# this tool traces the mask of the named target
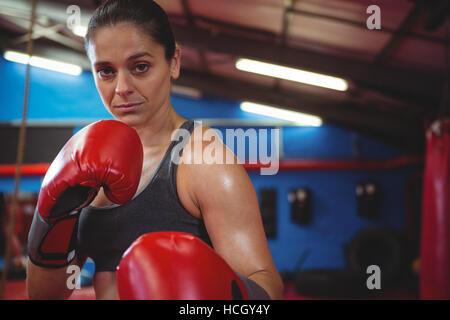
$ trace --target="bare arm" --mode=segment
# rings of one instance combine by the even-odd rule
[[[68,278],[74,273],[67,273],[67,268],[72,265],[77,265],[81,269],[87,259],[78,257],[68,266],[60,268],[46,268],[40,267],[34,264],[28,258],[27,269],[27,278],[26,280],[28,297],[32,300],[59,300],[68,299],[73,291],[73,289],[69,289],[67,283]]]
[[[183,165],[184,176],[186,177],[185,184],[190,190],[192,200],[200,212],[215,250],[230,266],[235,271],[252,280],[265,289],[271,299],[282,299],[283,283],[272,259],[263,227],[259,206],[255,190],[244,168],[236,160],[235,164],[204,164]],[[224,158],[231,151],[222,145]]]

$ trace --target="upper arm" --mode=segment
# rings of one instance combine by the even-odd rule
[[[201,213],[215,250],[225,259],[234,270],[247,277],[256,272],[263,270],[275,271],[264,230],[259,209],[256,193],[248,176],[240,164],[224,165],[215,168],[211,167],[203,172],[209,176],[202,180],[207,182],[199,186],[196,193]]]

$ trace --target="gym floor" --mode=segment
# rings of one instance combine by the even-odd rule
[[[5,300],[27,300],[26,285],[25,280],[15,280],[6,282]],[[418,299],[417,295],[413,292],[404,288],[393,288],[392,290],[376,297],[372,297],[369,299],[384,300],[414,300]],[[331,298],[317,297],[310,297],[299,295],[296,291],[293,283],[287,282],[285,286],[284,300],[328,300]],[[95,300],[95,293],[92,286],[86,286],[74,291],[69,300]],[[352,298],[351,300],[364,299],[362,298]]]

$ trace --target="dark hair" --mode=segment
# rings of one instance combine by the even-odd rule
[[[85,39],[85,47],[87,51],[91,39],[96,30],[101,27],[108,26],[113,26],[120,22],[129,22],[140,28],[156,42],[164,46],[165,50],[165,56],[168,61],[174,56],[175,50],[175,39],[166,13],[154,0],[107,0],[95,10],[90,20],[87,33]]]

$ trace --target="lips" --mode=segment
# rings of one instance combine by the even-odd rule
[[[139,103],[129,103],[117,105],[113,108],[115,108],[120,111],[125,112],[130,112],[135,111],[138,107],[138,106],[142,104],[142,102],[137,102]]]

